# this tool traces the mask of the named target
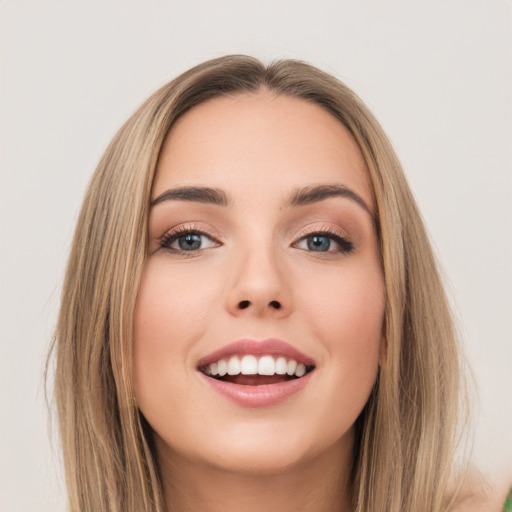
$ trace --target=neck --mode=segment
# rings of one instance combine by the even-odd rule
[[[297,464],[292,468],[284,470],[259,473],[232,471],[186,460],[174,452],[172,454],[158,450],[164,494],[167,512],[235,512],[295,512],[299,510],[303,512],[348,512],[352,511],[350,489],[350,470],[352,453],[339,447],[332,447],[327,452]]]

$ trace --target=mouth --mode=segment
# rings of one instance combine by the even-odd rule
[[[269,354],[260,355],[254,354],[232,355],[232,356],[215,360],[210,363],[199,366],[198,370],[206,376],[216,380],[228,383],[249,386],[259,386],[277,384],[300,379],[312,372],[316,367],[312,364],[308,364],[294,358],[281,355],[277,356]]]
[[[291,345],[280,340],[271,339],[262,341],[242,340],[232,343],[214,352],[198,361],[196,369],[206,384],[217,393],[239,406],[258,408],[275,406],[289,400],[293,396],[297,396],[307,387],[316,368],[316,362]]]

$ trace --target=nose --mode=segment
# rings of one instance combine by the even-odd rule
[[[270,250],[253,252],[238,256],[237,264],[232,267],[232,280],[227,294],[226,305],[228,312],[235,316],[251,315],[264,317],[281,318],[288,316],[292,310],[292,298],[288,284],[288,277],[282,261],[279,261],[278,256]]]

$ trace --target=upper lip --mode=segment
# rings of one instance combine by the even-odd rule
[[[292,359],[307,366],[315,366],[315,361],[291,345],[279,339],[270,339],[259,341],[248,339],[243,339],[231,343],[207,355],[199,360],[197,364],[197,368],[207,366],[222,359],[228,359],[232,356],[249,354],[257,356],[269,355],[276,356],[281,356],[288,359]]]

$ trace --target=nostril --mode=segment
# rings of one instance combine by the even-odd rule
[[[249,307],[250,303],[250,301],[246,300],[239,302],[239,309],[245,309]]]
[[[247,300],[244,300],[239,302],[238,307],[241,310],[246,309],[251,306],[251,301]],[[268,306],[272,308],[277,310],[281,309],[281,305],[279,301],[274,301],[269,302]]]

